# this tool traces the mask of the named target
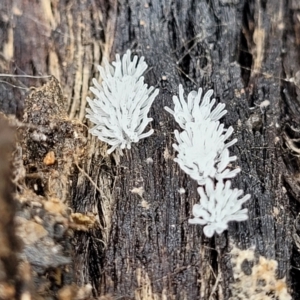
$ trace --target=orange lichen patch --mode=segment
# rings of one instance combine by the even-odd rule
[[[277,261],[273,260],[268,260],[264,257],[261,256],[260,255],[258,264],[253,267],[253,272],[258,276],[262,278],[266,277],[266,280],[270,276],[275,273],[276,270],[278,265]]]
[[[74,298],[76,294],[76,287],[72,285],[67,285],[69,286],[65,286],[58,291],[58,299],[61,300],[69,300],[74,299]]]
[[[246,299],[253,300],[291,300],[292,298],[287,289],[285,278],[279,279],[276,278],[276,274],[278,263],[276,260],[268,259],[262,256],[257,257],[255,254],[254,249],[241,250],[234,247],[232,251],[231,250],[234,276],[235,282],[230,287],[232,295],[231,300],[242,300]],[[243,269],[243,265],[248,263],[248,268],[247,275]]]
[[[4,300],[14,299],[15,293],[15,289],[13,285],[6,283],[1,283],[0,286],[0,298]]]
[[[72,213],[71,216],[72,223],[69,225],[73,228],[77,230],[86,231],[94,227],[96,223],[96,219],[94,215],[90,214],[90,215],[78,213]]]
[[[17,216],[15,219],[16,225],[17,225],[16,229],[16,233],[18,237],[22,240],[24,244],[29,245],[27,244],[32,244],[42,238],[48,235],[48,233],[46,229],[41,225],[36,223],[36,222],[30,220],[26,220],[25,218]]]
[[[65,213],[67,208],[66,205],[61,202],[60,199],[56,198],[50,198],[49,201],[44,201],[44,208],[49,212],[53,214],[63,214]]]
[[[92,286],[90,284],[84,285],[86,286],[79,287],[74,284],[70,285],[65,286],[58,291],[58,299],[61,300],[71,300],[78,299],[76,300],[83,299],[91,299],[92,290]]]
[[[276,295],[277,295],[282,298],[285,299],[284,297],[287,297],[285,296],[287,293],[287,286],[285,280],[285,278],[281,280],[278,280],[275,284],[275,291]]]
[[[56,159],[55,160],[55,155],[54,151],[49,151],[44,158],[43,163],[47,166],[52,165],[54,164]]]

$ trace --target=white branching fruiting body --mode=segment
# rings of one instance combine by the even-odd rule
[[[129,49],[121,59],[119,55],[116,55],[116,61],[110,65],[107,60],[104,60],[104,67],[98,66],[102,81],[100,84],[94,77],[93,81],[94,87],[89,88],[96,97],[93,99],[86,97],[90,107],[86,109],[87,113],[86,117],[92,121],[95,125],[90,131],[91,134],[96,136],[101,140],[111,145],[108,154],[112,153],[116,148],[121,154],[123,148],[131,149],[131,143],[136,143],[141,139],[149,136],[153,133],[153,129],[143,133],[148,123],[152,121],[147,115],[153,102],[160,90],[149,87],[144,82],[144,78],[142,75],[147,68],[147,65],[142,56],[139,60],[135,55],[131,61],[131,52]]]
[[[205,120],[209,119],[212,121],[217,121],[223,117],[227,112],[227,110],[224,110],[226,104],[218,104],[216,108],[212,111],[211,111],[216,101],[214,98],[212,100],[210,99],[213,93],[213,90],[207,90],[202,99],[202,88],[199,88],[198,92],[192,90],[188,95],[188,101],[186,102],[184,98],[184,90],[182,85],[180,83],[179,88],[179,99],[175,94],[173,97],[173,101],[175,106],[173,112],[169,107],[165,107],[165,110],[172,114],[179,125],[182,129],[186,129],[186,124],[190,122],[196,123],[200,122],[201,123]]]
[[[194,179],[197,180],[199,185],[204,185],[209,178],[216,178],[217,180],[226,179],[234,177],[240,170],[239,168],[232,170],[226,169],[229,163],[236,160],[237,156],[230,157],[228,148],[238,140],[235,139],[225,144],[226,139],[231,135],[233,131],[232,127],[224,131],[224,125],[219,123],[219,121],[212,121],[209,119],[203,119],[202,122],[190,122],[186,123],[185,130],[180,133],[176,130],[174,132],[178,144],[173,144],[174,149],[179,153],[174,160],[178,163],[182,170],[184,171]]]
[[[173,95],[173,101],[175,105],[174,111],[165,106],[166,111],[170,112],[183,130],[180,134],[176,129],[174,132],[178,144],[173,144],[174,149],[178,152],[177,157],[174,159],[185,172],[198,182],[199,185],[204,185],[209,178],[219,180],[231,178],[235,177],[238,172],[240,172],[240,167],[233,170],[227,169],[229,163],[236,160],[236,156],[230,157],[228,148],[237,142],[237,138],[227,143],[226,140],[233,134],[233,129],[231,126],[227,129],[224,128],[224,124],[220,124],[219,120],[226,114],[225,104],[218,104],[215,109],[211,110],[216,101],[215,99],[210,100],[213,93],[211,89],[202,98],[202,88],[197,91],[193,91],[189,93],[187,102],[185,101],[183,93],[184,93],[182,85],[179,85],[179,98]]]
[[[189,219],[189,223],[206,225],[204,228],[204,234],[210,238],[215,232],[220,234],[226,229],[229,221],[243,221],[247,219],[247,209],[241,209],[241,205],[251,197],[247,194],[243,199],[238,199],[243,192],[241,190],[231,189],[231,184],[228,179],[235,177],[240,171],[240,167],[232,170],[228,168],[229,164],[236,160],[237,156],[229,156],[229,152],[228,148],[237,142],[237,138],[227,143],[226,141],[233,133],[233,127],[225,129],[223,124],[219,121],[227,112],[225,109],[225,104],[218,104],[213,110],[216,100],[211,98],[214,91],[210,90],[202,97],[202,88],[197,91],[193,91],[189,93],[186,102],[184,98],[184,91],[182,85],[179,85],[179,98],[173,95],[174,111],[165,106],[165,110],[172,114],[179,125],[183,130],[179,133],[176,129],[174,132],[178,144],[173,144],[173,148],[178,152],[177,156],[174,160],[179,164],[180,168],[184,171],[201,185],[198,190],[201,198],[200,204],[195,204],[193,208],[194,219]]]
[[[189,220],[189,224],[198,224],[205,225],[203,229],[204,233],[207,237],[212,237],[216,231],[219,235],[228,228],[228,222],[233,221],[243,221],[248,219],[248,209],[242,209],[242,204],[246,202],[250,197],[250,195],[246,195],[240,199],[238,198],[243,195],[243,190],[231,189],[231,183],[229,180],[224,183],[220,180],[214,187],[214,183],[210,178],[205,186],[205,192],[203,187],[199,187],[198,190],[201,200],[200,204],[195,204],[193,207],[193,212],[194,218]]]

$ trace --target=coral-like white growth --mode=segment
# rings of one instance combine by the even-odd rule
[[[189,223],[205,225],[203,230],[205,235],[211,238],[216,231],[219,235],[228,228],[228,222],[233,221],[243,221],[248,219],[247,209],[242,209],[242,204],[246,202],[250,197],[250,195],[246,195],[240,199],[238,198],[243,194],[243,190],[231,189],[231,182],[227,180],[225,184],[220,180],[215,187],[213,181],[209,179],[205,186],[205,192],[203,187],[198,187],[198,192],[201,198],[200,204],[195,204],[193,207],[193,212],[194,218],[189,220]]]
[[[222,233],[228,226],[228,222],[233,221],[242,221],[248,219],[247,209],[241,209],[242,204],[250,198],[249,194],[241,199],[237,199],[243,194],[243,190],[231,189],[231,183],[228,179],[235,177],[240,171],[240,167],[231,170],[227,167],[231,162],[236,160],[237,156],[229,156],[229,152],[228,148],[237,142],[237,138],[227,143],[226,141],[233,133],[233,127],[225,129],[223,124],[219,121],[227,112],[225,109],[225,104],[218,104],[213,110],[216,100],[211,98],[214,91],[210,90],[202,97],[202,89],[190,92],[186,102],[184,98],[184,91],[182,85],[179,85],[179,97],[173,96],[174,107],[174,111],[165,106],[166,111],[172,114],[177,122],[183,130],[182,132],[174,131],[178,144],[173,144],[174,149],[178,152],[177,156],[174,160],[179,164],[180,168],[198,182],[198,184],[204,186],[197,189],[201,197],[201,204],[195,204],[193,208],[194,219],[190,219],[188,223],[205,225],[204,230],[204,234],[208,237],[212,237],[215,232]]]
[[[173,112],[169,107],[165,107],[165,110],[172,114],[179,125],[182,129],[186,129],[186,124],[190,122],[201,122],[204,120],[209,119],[213,121],[217,121],[224,116],[227,112],[227,110],[224,110],[226,104],[218,104],[212,112],[212,108],[216,101],[214,98],[211,101],[211,97],[213,93],[213,90],[207,90],[202,99],[202,88],[198,88],[198,92],[192,90],[188,95],[187,103],[184,98],[184,91],[182,86],[180,83],[179,88],[179,99],[175,94],[173,97],[173,101],[175,106]]]
[[[233,128],[231,127],[224,131],[224,125],[219,123],[219,121],[212,121],[208,119],[203,119],[202,122],[190,122],[186,123],[186,129],[180,133],[176,130],[174,131],[178,144],[173,144],[174,149],[179,153],[174,160],[178,163],[182,170],[184,171],[194,179],[197,180],[199,185],[204,185],[209,178],[215,178],[219,180],[235,177],[235,175],[240,171],[240,167],[233,170],[226,169],[229,163],[236,160],[237,156],[229,156],[228,146],[229,147],[238,141],[235,139],[225,144],[225,142],[233,132]]]
[[[130,149],[133,142],[137,142],[141,139],[150,136],[153,132],[153,128],[144,134],[143,132],[150,121],[153,121],[147,115],[153,102],[159,91],[153,87],[148,87],[144,82],[144,78],[142,75],[147,68],[147,65],[142,56],[139,60],[135,55],[131,61],[131,52],[129,49],[121,59],[119,55],[116,55],[116,61],[110,65],[106,59],[104,62],[104,67],[98,66],[102,81],[100,84],[94,77],[93,81],[94,87],[89,88],[95,95],[94,99],[87,98],[90,108],[86,109],[87,113],[86,117],[92,121],[95,125],[89,132],[96,136],[101,140],[112,146],[108,151],[109,154],[116,149],[121,153],[124,148]]]
[[[223,117],[227,112],[225,109],[225,104],[219,104],[213,109],[215,103],[215,99],[210,100],[212,95],[213,91],[209,90],[202,99],[202,89],[200,88],[197,93],[196,91],[189,92],[187,103],[183,97],[184,91],[182,85],[179,85],[179,98],[176,96],[172,97],[175,105],[174,111],[167,107],[164,108],[175,117],[175,119],[184,130],[180,133],[176,130],[174,131],[178,144],[173,144],[174,149],[178,152],[178,156],[174,159],[184,171],[194,179],[197,180],[199,185],[205,184],[207,179],[212,178],[221,180],[235,177],[240,171],[240,167],[233,170],[227,169],[229,163],[236,160],[236,156],[229,157],[228,147],[237,142],[237,138],[227,143],[224,142],[230,137],[233,132],[233,128],[224,129],[224,125],[219,123],[219,119]]]

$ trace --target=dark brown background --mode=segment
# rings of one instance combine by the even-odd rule
[[[294,223],[300,210],[299,201],[300,74],[300,4],[295,0],[284,1],[258,0],[214,0],[208,1],[176,0],[172,1],[102,0],[70,1],[63,0],[2,0],[0,4],[0,72],[6,74],[31,75],[54,75],[59,81],[66,99],[65,105],[69,119],[80,123],[85,121],[86,96],[93,77],[98,77],[96,66],[105,57],[112,61],[117,53],[123,54],[128,49],[145,58],[149,66],[145,76],[146,82],[161,89],[149,114],[154,120],[151,124],[155,132],[151,137],[141,141],[123,156],[117,166],[114,158],[105,156],[105,146],[89,135],[81,165],[99,189],[75,166],[70,175],[69,205],[78,213],[93,212],[99,216],[100,228],[75,234],[74,280],[77,284],[92,283],[95,294],[110,295],[115,299],[134,299],[142,282],[150,282],[152,294],[160,298],[164,295],[178,299],[226,299],[230,297],[229,284],[233,279],[229,252],[233,244],[242,249],[254,246],[258,254],[278,261],[278,278],[285,277],[295,300],[300,297],[299,273],[300,259],[297,243],[297,227]],[[172,95],[176,93],[181,82],[187,91],[200,87],[213,89],[217,100],[226,104],[228,112],[224,119],[226,126],[233,125],[238,142],[230,149],[237,157],[242,171],[232,183],[253,196],[245,206],[249,209],[249,221],[231,224],[228,231],[211,239],[205,238],[200,227],[188,225],[187,221],[191,216],[192,205],[198,201],[197,184],[181,171],[174,161],[173,132],[177,125],[164,109],[165,104],[172,107]],[[22,116],[25,97],[31,86],[39,87],[49,79],[0,77],[0,107],[3,112]],[[249,109],[266,100],[271,102],[267,108]],[[141,187],[145,190],[141,198],[135,191]],[[142,206],[142,197],[149,205],[148,209]],[[187,191],[183,195],[177,191],[182,187]]]

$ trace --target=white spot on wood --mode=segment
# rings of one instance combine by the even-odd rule
[[[165,160],[171,159],[172,158],[167,147],[166,147],[164,151],[164,154],[163,155]]]
[[[277,135],[274,139],[275,146],[280,140],[280,139]]]
[[[148,164],[152,164],[153,163],[153,159],[150,157],[146,159],[146,163]]]
[[[137,194],[142,198],[143,197],[144,189],[142,186],[141,187],[137,187],[132,189],[131,192],[131,193],[136,194]]]
[[[186,192],[184,188],[181,188],[177,191],[181,194],[184,194]]]
[[[150,204],[145,200],[143,199],[141,203],[141,206],[146,209],[149,209],[150,208]]]

